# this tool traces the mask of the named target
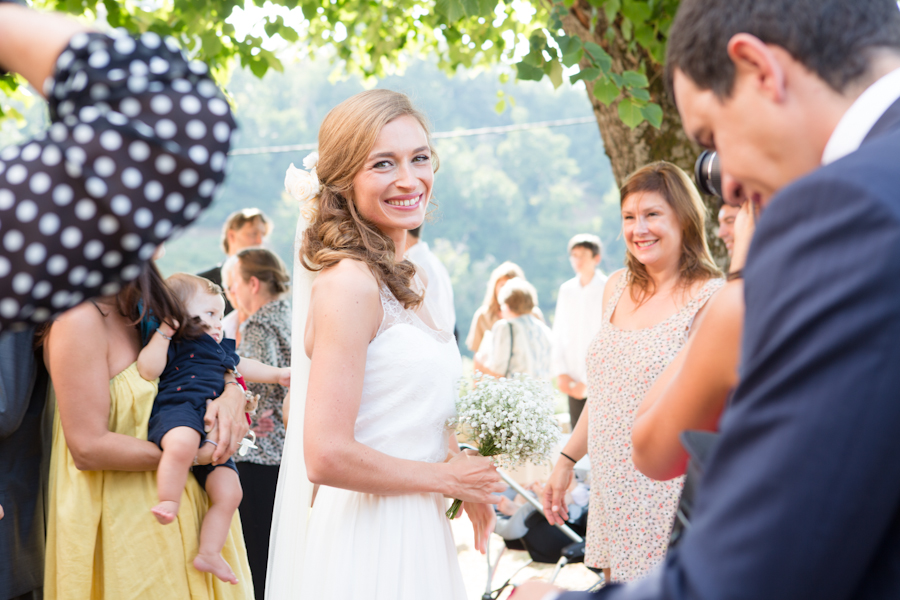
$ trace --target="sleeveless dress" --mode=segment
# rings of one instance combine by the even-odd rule
[[[204,600],[241,600],[254,597],[239,517],[236,513],[222,554],[241,582],[234,586],[193,568],[192,562],[198,551],[200,525],[209,505],[208,498],[192,476],[188,478],[176,521],[165,526],[159,524],[149,511],[157,502],[156,472],[79,471],[67,446],[57,409],[55,413],[49,483],[49,502],[44,597],[48,600],[166,600],[181,599]],[[110,381],[109,431],[145,439],[157,384],[143,379],[135,362]]]
[[[628,271],[621,276],[605,309],[602,326],[589,347],[587,359],[588,399],[588,449],[591,465],[591,490],[585,564],[597,568],[611,568],[613,581],[631,581],[644,575],[664,559],[677,504],[683,485],[683,477],[661,482],[645,477],[633,465],[631,433],[636,412],[653,383],[686,343],[691,325],[697,312],[724,283],[723,279],[710,279],[697,295],[678,312],[652,327],[635,330],[622,330],[611,324],[610,319],[630,277]]]
[[[320,486],[310,516],[299,599],[360,600],[465,600],[466,593],[443,497],[439,492],[385,496]],[[442,462],[447,456],[450,431],[446,421],[454,417],[462,361],[452,332],[435,331],[413,311],[405,309],[384,286],[380,293],[384,316],[376,336],[368,346],[362,395],[354,432],[357,441],[391,456],[417,461]]]

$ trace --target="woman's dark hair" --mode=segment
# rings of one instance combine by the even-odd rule
[[[290,278],[286,267],[281,259],[269,250],[262,248],[249,248],[236,253],[237,261],[242,279],[246,282],[252,277],[256,277],[271,296],[279,296],[288,290]]]
[[[127,319],[133,325],[137,325],[144,319],[151,315],[161,322],[171,322],[176,319],[180,324],[184,323],[184,310],[182,305],[166,284],[161,274],[153,261],[148,261],[137,278],[124,286],[120,292],[114,297],[114,303],[119,313]]]
[[[179,326],[175,336],[184,337],[188,319],[181,303],[166,284],[161,274],[153,261],[148,261],[143,267],[138,277],[127,284],[114,296],[98,300],[104,304],[111,304],[118,313],[127,319],[130,325],[137,326],[152,315],[158,321],[172,323],[178,320]],[[48,322],[36,331],[35,346],[40,347],[44,342],[53,322]],[[94,301],[95,306],[103,313],[103,309]]]
[[[726,51],[730,38],[739,33],[749,33],[765,43],[779,46],[839,93],[867,72],[873,49],[886,48],[900,49],[900,11],[895,0],[682,0],[670,30],[667,44],[666,77],[670,93],[675,69],[681,71],[700,88],[711,90],[721,99],[731,96],[736,67]]]

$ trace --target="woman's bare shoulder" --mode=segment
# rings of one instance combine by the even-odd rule
[[[334,308],[343,307],[349,307],[380,309],[379,286],[377,281],[366,264],[360,261],[351,259],[344,259],[335,265],[322,270],[315,278],[312,288],[312,296],[311,300],[314,306],[321,303]]]
[[[610,274],[605,284],[603,296],[604,300],[604,306],[611,296],[622,277],[626,276],[627,270],[626,268],[622,268]]]

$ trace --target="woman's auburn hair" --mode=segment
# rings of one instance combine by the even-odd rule
[[[682,250],[679,266],[679,287],[686,291],[693,283],[723,276],[714,260],[708,247],[705,224],[707,211],[697,190],[685,172],[674,164],[664,161],[658,161],[644,166],[631,174],[620,188],[620,208],[628,197],[636,193],[655,192],[665,199],[676,215],[682,230]],[[632,300],[639,306],[655,293],[655,284],[644,266],[631,252],[626,249],[625,263],[630,275],[631,288],[630,292]]]
[[[397,253],[405,250],[395,248],[394,242],[373,223],[361,215],[351,199],[354,179],[363,167],[383,127],[399,117],[410,116],[416,119],[425,131],[431,151],[434,170],[438,169],[438,159],[431,142],[428,123],[423,113],[416,109],[406,95],[385,89],[374,89],[357,94],[341,103],[328,113],[319,130],[317,172],[320,184],[317,215],[304,234],[300,255],[306,270],[317,271],[328,268],[347,258],[364,262],[380,284],[384,284],[405,308],[418,306],[424,297],[410,288],[416,267],[409,260],[395,261]]]

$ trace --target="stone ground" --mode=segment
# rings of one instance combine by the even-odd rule
[[[452,522],[452,528],[457,547],[460,564],[467,591],[469,600],[480,600],[485,590],[487,575],[487,562],[485,556],[474,549],[474,537],[471,523],[464,514]],[[587,589],[597,582],[597,576],[582,564],[575,564],[564,567],[557,578],[556,584],[566,589],[579,590]],[[527,552],[507,550],[500,562],[500,566],[495,574],[492,590],[497,588],[529,560]],[[530,579],[550,580],[555,566],[534,563],[515,575],[513,583],[521,583]],[[492,560],[504,545],[501,537],[492,534],[490,544]],[[503,599],[507,598],[511,590],[509,587],[499,598]]]

